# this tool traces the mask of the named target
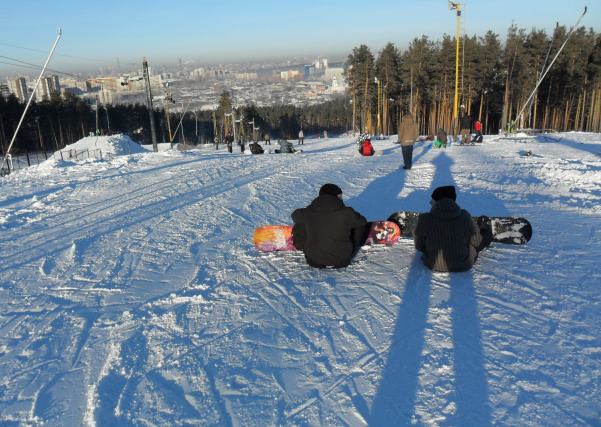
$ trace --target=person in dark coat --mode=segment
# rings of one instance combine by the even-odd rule
[[[472,119],[466,111],[464,105],[461,105],[459,119],[460,129],[460,133],[461,137],[460,142],[462,145],[471,143],[471,135]]]
[[[414,234],[415,248],[423,253],[422,260],[427,267],[435,271],[448,272],[459,272],[469,270],[475,262],[479,252],[490,244],[492,237],[491,231],[483,228],[482,232],[470,214],[465,210],[460,208],[456,202],[455,186],[445,186],[436,188],[432,194],[432,207],[429,213],[420,214]]]
[[[228,132],[225,137],[225,141],[229,153],[232,153],[233,147],[233,143],[234,139],[231,133]]]
[[[264,149],[262,148],[258,142],[254,142],[250,144],[249,143],[249,148],[252,154],[262,154],[264,153]]]
[[[332,267],[341,268],[349,265],[354,255],[365,241],[369,227],[366,219],[352,208],[345,205],[342,199],[342,190],[336,184],[326,184],[321,187],[318,197],[314,199],[308,207],[296,209],[291,216],[294,222],[293,233],[293,240],[296,248],[303,251],[307,262],[310,266],[318,268]]]

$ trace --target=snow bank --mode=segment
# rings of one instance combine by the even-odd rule
[[[83,138],[72,144],[65,146],[64,148],[53,153],[52,157],[41,163],[35,168],[38,172],[40,171],[76,165],[82,162],[98,160],[104,160],[118,156],[122,156],[134,154],[148,153],[147,149],[133,141],[128,135],[122,134],[117,134],[108,136],[91,136]]]
[[[61,150],[63,153],[71,151],[98,150],[102,150],[103,155],[127,155],[148,152],[145,148],[133,141],[128,135],[120,134],[108,136],[91,136],[83,138],[72,144],[68,145],[63,149]]]

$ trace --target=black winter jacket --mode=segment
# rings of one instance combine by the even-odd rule
[[[353,230],[364,228],[367,223],[366,219],[352,208],[345,206],[342,200],[335,196],[329,195],[321,195],[312,201],[308,207],[295,210],[291,215],[294,222],[293,235],[295,245],[298,249],[303,250],[308,264],[314,266],[326,266],[343,267],[349,265],[354,251],[352,236]]]
[[[451,198],[443,198],[434,204],[429,213],[420,214],[414,234],[415,248],[423,253],[423,262],[430,268],[436,271],[465,271],[471,268],[477,257],[477,249],[483,241],[479,229],[469,213],[461,208]]]
[[[464,129],[471,130],[472,126],[472,120],[470,116],[466,113],[465,113],[460,116],[460,129],[462,130]]]

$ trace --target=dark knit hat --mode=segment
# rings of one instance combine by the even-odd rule
[[[442,186],[435,189],[432,194],[432,199],[436,201],[438,201],[441,199],[446,198],[450,198],[455,201],[456,199],[456,194],[455,187],[453,186]]]
[[[337,185],[329,183],[327,183],[322,186],[319,191],[319,195],[328,195],[337,196],[341,194],[342,194],[342,190]]]

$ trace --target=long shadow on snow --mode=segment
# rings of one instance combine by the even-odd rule
[[[427,323],[428,302],[431,285],[432,273],[421,263],[420,255],[416,254],[405,282],[405,290],[392,337],[387,361],[382,373],[382,378],[372,404],[369,425],[374,426],[387,426],[394,419],[397,425],[415,425],[412,421],[415,410],[420,367]],[[451,273],[450,278],[453,339],[453,356],[455,371],[455,401],[457,409],[453,421],[453,425],[468,425],[491,426],[491,413],[485,367],[480,323],[477,313],[477,302],[474,287],[473,272],[464,273]],[[432,162],[437,166],[431,189],[439,185],[455,185],[451,170],[452,160],[443,150]],[[430,199],[429,192],[415,192],[410,195],[414,207],[420,199],[423,212]],[[463,192],[458,188],[458,201],[461,206]],[[408,209],[410,207],[397,207],[397,209]]]
[[[415,173],[412,171],[407,171],[403,169],[403,162],[402,157],[399,157],[399,168],[391,173],[375,179],[369,183],[362,193],[348,200],[347,205],[351,206],[363,215],[370,221],[386,219],[391,213],[400,209],[400,203],[397,195],[401,192],[405,184],[405,178],[407,173]],[[413,165],[430,149],[430,144],[426,144],[421,151],[413,157]]]

